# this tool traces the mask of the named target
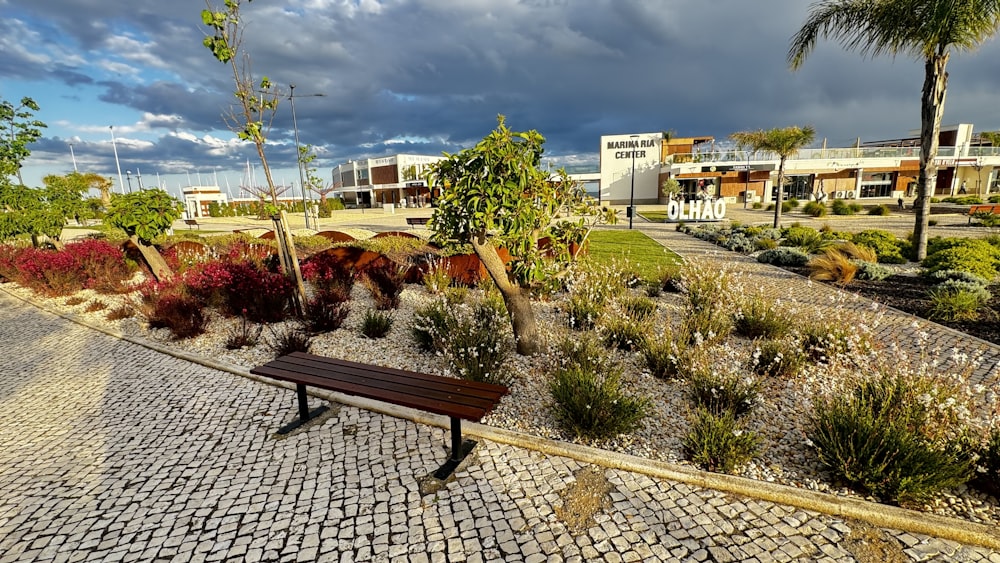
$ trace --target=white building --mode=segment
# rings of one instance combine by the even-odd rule
[[[226,194],[222,193],[218,186],[189,186],[182,189],[185,212],[185,218],[190,219],[209,216],[209,204],[216,203],[220,206],[228,206],[228,200]]]
[[[346,203],[363,207],[387,205],[412,207],[429,204],[431,193],[426,181],[426,173],[429,166],[445,158],[441,156],[399,154],[390,156],[353,161],[341,164],[332,170],[332,177],[335,188],[331,195],[343,198]]]

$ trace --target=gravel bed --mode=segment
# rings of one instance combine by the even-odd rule
[[[554,416],[548,388],[548,354],[527,358],[512,354],[509,363],[513,384],[497,409],[484,419],[484,424],[547,438],[579,443],[617,452],[685,465],[682,440],[687,432],[692,411],[684,382],[657,379],[648,372],[637,353],[613,352],[625,367],[622,380],[625,387],[650,397],[653,409],[636,433],[598,441],[581,440],[563,430]],[[764,437],[763,453],[736,473],[744,477],[858,498],[858,494],[831,484],[807,442],[804,431],[814,391],[826,382],[827,375],[819,370],[808,371],[795,380],[765,380],[760,405],[750,414],[749,427]],[[312,338],[312,351],[320,355],[434,374],[449,375],[444,358],[419,351],[410,334],[414,310],[433,298],[423,286],[411,285],[403,291],[390,333],[383,339],[367,339],[358,330],[365,312],[373,306],[368,290],[358,283],[353,289],[349,315],[341,329]],[[274,358],[265,341],[252,348],[227,350],[224,344],[228,334],[237,327],[237,320],[211,313],[208,331],[201,336],[181,341],[172,340],[167,329],[150,329],[138,318],[109,321],[106,313],[134,299],[131,295],[99,295],[87,290],[71,298],[43,298],[13,284],[4,284],[5,291],[37,301],[52,309],[74,314],[87,323],[99,325],[179,350],[250,369]],[[962,487],[952,493],[941,494],[922,510],[991,525],[1000,525],[1000,509],[996,499]],[[569,333],[559,301],[535,301],[534,306],[545,343],[553,344]],[[662,321],[681,307],[681,296],[665,293],[657,298],[657,314]],[[264,329],[262,341],[283,328],[283,323]],[[106,305],[103,310],[88,313],[84,310],[96,300]]]

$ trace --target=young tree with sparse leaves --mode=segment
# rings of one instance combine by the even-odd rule
[[[16,176],[19,184],[23,185],[23,179],[21,175],[21,164],[31,154],[28,145],[37,141],[41,136],[41,129],[48,127],[44,122],[33,119],[34,113],[39,111],[40,107],[32,98],[23,97],[17,107],[5,100],[0,100],[0,124],[3,128],[3,133],[0,137],[0,181],[5,181],[11,176]]]
[[[810,126],[802,127],[793,126],[766,130],[747,131],[732,133],[730,137],[740,149],[746,149],[752,152],[765,151],[773,152],[779,156],[778,178],[774,188],[776,192],[776,200],[773,227],[780,229],[783,198],[784,170],[787,158],[793,155],[800,149],[812,142],[815,136],[815,130]]]
[[[995,35],[1000,27],[1000,0],[824,0],[813,4],[806,22],[794,36],[788,54],[788,61],[793,69],[799,68],[820,38],[831,38],[840,42],[845,48],[858,50],[865,56],[905,54],[924,61],[925,73],[921,99],[921,145],[915,214],[914,240],[917,260],[926,258],[931,201],[934,189],[931,180],[937,175],[934,160],[938,153],[940,127],[943,114],[948,76],[946,66],[952,51],[974,51]]]
[[[504,116],[499,115],[497,128],[475,146],[455,154],[445,154],[446,158],[431,166],[429,177],[441,190],[430,225],[438,242],[469,243],[501,293],[510,317],[518,353],[526,356],[538,352],[542,345],[529,295],[529,288],[560,271],[547,266],[538,248],[538,238],[559,232],[577,235],[579,243],[589,230],[580,222],[563,221],[552,223],[559,216],[614,218],[612,211],[602,210],[562,170],[553,178],[539,168],[545,138],[536,131],[515,132],[506,127]],[[506,248],[513,258],[509,273],[497,250],[498,246]],[[559,253],[563,259],[570,259],[567,253]]]

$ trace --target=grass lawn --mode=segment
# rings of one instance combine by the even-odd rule
[[[683,262],[680,256],[664,247],[640,231],[632,230],[594,230],[589,237],[589,251],[586,259],[603,264],[609,264],[614,260],[626,259],[639,276],[648,281],[657,281],[663,269],[678,267]]]
[[[667,213],[664,209],[663,211],[645,211],[638,215],[644,218],[651,222],[661,223],[666,222],[667,218]]]

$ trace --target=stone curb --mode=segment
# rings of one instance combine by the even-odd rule
[[[464,434],[549,455],[567,457],[578,461],[767,501],[840,517],[860,520],[875,526],[922,534],[966,544],[1000,550],[1000,534],[989,526],[872,502],[741,477],[698,470],[693,468],[520,433],[467,422],[463,427]],[[127,336],[117,331],[94,325],[74,315],[53,310],[34,300],[11,293],[1,286],[5,293],[45,311],[70,321],[105,334],[170,356],[276,387],[294,389],[294,385],[254,375],[244,368],[177,351],[145,339]],[[450,428],[450,420],[445,417],[377,401],[312,388],[310,395],[342,404],[445,429]]]

